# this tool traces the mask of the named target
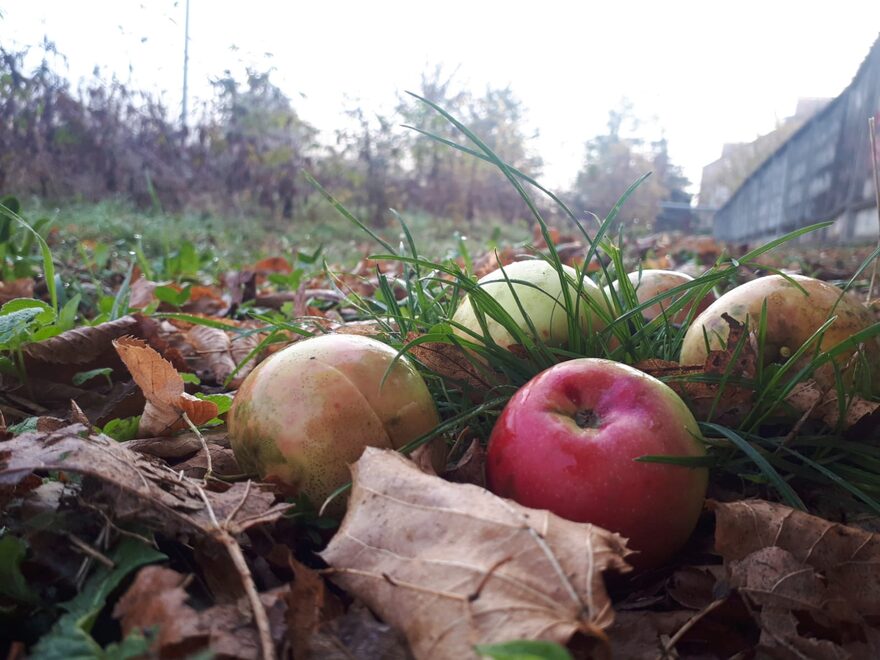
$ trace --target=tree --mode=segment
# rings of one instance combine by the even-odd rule
[[[526,210],[515,190],[497,168],[474,157],[436,143],[414,131],[407,136],[407,152],[412,169],[412,180],[409,198],[414,205],[434,215],[456,218],[470,222],[477,217],[499,216],[509,221]],[[510,88],[488,88],[481,97],[465,91],[453,91],[451,77],[444,77],[440,67],[423,76],[420,95],[438,105],[465,124],[505,162],[533,176],[539,175],[542,161],[528,151],[528,137],[525,132],[523,107]],[[399,111],[406,123],[422,131],[472,147],[468,139],[445,119],[424,103],[400,103]]]
[[[218,92],[216,112],[219,120],[206,129],[207,140],[203,135],[202,141],[208,143],[208,160],[215,158],[224,161],[227,191],[234,194],[248,193],[261,205],[275,212],[279,209],[285,220],[292,217],[297,191],[297,182],[300,170],[309,163],[309,156],[316,146],[317,130],[298,116],[287,96],[270,81],[270,72],[261,73],[249,71],[244,88],[230,75],[213,82]]]
[[[642,176],[655,170],[655,151],[638,136],[639,123],[633,113],[631,104],[624,102],[621,107],[609,112],[608,133],[597,136],[586,143],[584,164],[577,176],[574,189],[570,195],[575,210],[582,213],[593,213],[601,219],[605,218],[628,187]],[[669,192],[665,182],[657,176],[649,176],[628,199],[618,215],[618,221],[637,233],[649,231],[660,211],[660,202],[668,198]]]

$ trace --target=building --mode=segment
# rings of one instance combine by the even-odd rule
[[[772,152],[721,205],[714,217],[713,232],[716,239],[741,243],[761,242],[794,230],[827,220],[835,220],[831,227],[810,235],[810,239],[841,243],[877,240],[878,226],[868,126],[868,119],[873,115],[880,124],[880,38],[878,38],[850,84],[840,95],[815,112],[785,139]],[[701,205],[712,206],[711,200],[703,200],[701,185]],[[716,188],[715,193],[721,199],[725,191]]]

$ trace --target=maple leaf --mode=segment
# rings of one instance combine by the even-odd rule
[[[368,447],[353,468],[353,488],[346,518],[322,556],[332,568],[332,579],[361,599],[384,620],[404,632],[417,658],[476,658],[473,646],[517,639],[544,639],[564,644],[577,631],[602,639],[602,631],[612,623],[614,614],[601,577],[604,570],[628,571],[624,557],[628,554],[623,537],[592,525],[567,521],[549,512],[525,508],[473,485],[451,483],[424,473],[398,453]]]

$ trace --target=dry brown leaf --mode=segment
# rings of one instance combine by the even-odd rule
[[[477,486],[451,483],[423,473],[397,452],[368,448],[353,468],[353,488],[345,520],[322,556],[332,568],[333,579],[372,608],[384,620],[404,632],[417,658],[474,658],[473,645],[537,638],[565,643],[576,632],[601,636],[601,631],[612,623],[614,614],[601,576],[605,570],[627,571],[625,541],[620,536],[591,525],[568,522],[546,511],[531,510],[500,498]]]
[[[152,650],[160,658],[187,658],[200,651],[207,650],[220,657],[251,660],[262,657],[255,629],[238,604],[221,605],[198,611],[187,603],[188,595],[183,587],[186,578],[176,571],[158,566],[146,566],[139,571],[133,583],[115,606],[113,616],[120,620],[123,636],[138,631],[144,633],[154,630],[156,634]],[[284,588],[259,595],[267,611],[274,641],[277,645],[284,637],[288,591]]]
[[[820,420],[831,429],[836,428],[841,421],[838,395],[836,390],[824,391],[815,380],[810,379],[797,384],[786,398],[786,402],[796,411],[811,418]],[[843,430],[851,430],[853,439],[865,440],[874,435],[880,427],[880,403],[869,401],[855,394],[847,402],[842,423]]]
[[[486,483],[485,474],[486,452],[479,438],[473,438],[462,456],[444,475],[447,480],[459,483],[469,483],[484,487]]]
[[[157,300],[154,295],[154,290],[160,285],[141,276],[132,283],[130,288],[128,305],[130,309],[142,309],[148,306]]]
[[[231,301],[224,298],[220,289],[212,286],[195,285],[190,288],[190,295],[188,300],[181,308],[182,312],[211,316],[224,316],[229,310],[231,305]]]
[[[191,422],[197,426],[215,417],[219,411],[215,403],[199,399],[184,392],[184,384],[179,374],[170,363],[163,358],[143,341],[130,337],[124,337],[113,341],[113,345],[147,400],[146,406],[139,424],[138,434],[142,437],[163,435],[188,426],[183,418],[185,413]]]
[[[212,472],[215,476],[228,478],[242,476],[245,472],[239,465],[231,448],[219,446],[210,442],[207,446],[211,456]],[[187,476],[200,479],[204,477],[208,469],[207,458],[204,451],[200,451],[186,461],[174,465],[174,470],[181,471]]]
[[[330,619],[337,617],[343,613],[342,603],[327,589],[325,582],[319,574],[296,560],[287,548],[287,563],[294,573],[294,580],[290,588],[288,600],[288,635],[293,651],[294,658],[305,658],[314,655],[321,657],[312,646],[312,641],[320,626]]]
[[[257,334],[243,335],[239,334],[231,338],[230,354],[233,364],[241,366],[235,376],[230,382],[229,386],[234,389],[238,388],[247,376],[254,368],[258,362],[259,355],[252,355],[249,360],[243,364],[242,363],[257,347],[262,339]]]
[[[778,504],[756,500],[728,503],[711,502],[710,507],[716,512],[716,551],[724,557],[729,583],[751,604],[755,619],[761,628],[761,648],[780,657],[876,657],[875,653],[851,655],[857,649],[880,649],[880,631],[874,626],[880,611],[880,537],[860,529],[832,522]]]
[[[750,410],[754,395],[754,388],[747,383],[755,379],[757,358],[751,338],[745,339],[735,364],[731,365],[737,347],[747,329],[745,325],[740,323],[725,313],[724,317],[730,327],[726,349],[710,351],[703,366],[688,366],[665,360],[651,359],[640,362],[635,367],[665,382],[682,397],[698,420],[705,420],[733,426],[743,419]],[[715,377],[716,382],[703,382],[676,378],[701,375]],[[729,380],[723,384],[717,381],[725,377]]]
[[[0,280],[0,305],[18,298],[34,298],[34,288],[35,284],[33,278],[21,278],[9,281],[4,281]]]
[[[223,521],[230,516],[231,532],[238,533],[256,525],[273,522],[290,507],[284,504],[274,505],[275,495],[265,486],[237,482],[224,492],[203,491],[200,482],[181,475],[163,463],[155,462],[103,435],[81,437],[86,430],[80,425],[73,425],[49,434],[25,433],[0,445],[0,484],[14,485],[25,479],[33,472],[58,470],[90,476],[100,480],[107,488],[92,493],[93,497],[109,506],[115,517],[136,519],[161,529],[165,534],[212,535],[217,529],[206,502],[206,498],[217,520]]]
[[[159,566],[146,566],[140,570],[129,588],[114,607],[113,616],[120,621],[123,634],[127,636],[134,631],[155,629],[155,639],[153,650],[159,652],[163,658],[174,657],[185,657],[205,647],[208,640],[208,631],[204,629],[198,613],[186,603],[188,596],[183,586],[186,580],[185,576],[173,570]]]
[[[409,354],[430,370],[451,384],[484,393],[491,389],[498,384],[474,364],[473,359],[461,348],[455,345],[438,342],[427,342],[412,347],[408,350]],[[408,342],[419,338],[415,333],[410,333],[407,337]]]
[[[83,365],[95,361],[109,352],[112,356],[111,341],[125,335],[129,335],[137,329],[138,321],[134,316],[126,316],[93,326],[85,326],[72,329],[40,342],[29,344],[23,348],[24,355],[29,361],[50,363],[56,366],[60,364]]]
[[[199,325],[195,325],[186,332],[185,340],[194,348],[198,361],[190,364],[200,376],[209,375],[211,380],[222,385],[235,368],[236,364],[231,355],[231,344],[230,339],[226,332],[220,329]]]
[[[355,603],[345,614],[323,624],[308,640],[308,651],[310,655],[298,655],[294,645],[294,658],[308,657],[323,660],[351,660],[355,659],[374,660],[409,660],[413,657],[401,635],[390,626],[377,620],[373,614],[361,603]]]

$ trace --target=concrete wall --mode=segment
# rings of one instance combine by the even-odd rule
[[[718,240],[746,243],[760,242],[821,221],[836,220],[832,227],[810,235],[810,240],[843,243],[877,240],[878,230],[867,119],[874,115],[880,132],[880,39],[877,40],[848,88],[800,129],[759,167],[715,215],[714,234]]]

